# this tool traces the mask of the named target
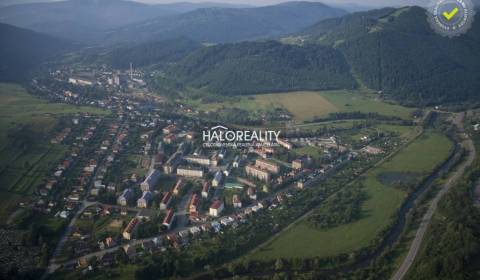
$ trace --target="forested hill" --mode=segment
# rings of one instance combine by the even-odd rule
[[[0,6],[0,22],[28,29],[58,37],[74,41],[79,41],[85,43],[101,43],[105,36],[105,33],[112,29],[119,28],[127,25],[165,17],[170,17],[193,11],[200,8],[215,7],[228,7],[235,8],[240,6],[218,3],[190,3],[184,2],[180,3],[156,4],[144,4],[139,1],[121,0],[74,0],[54,1],[38,3],[23,4],[18,0],[16,2],[12,1],[11,6],[3,7]]]
[[[296,39],[300,39],[310,43],[332,46],[343,54],[359,78],[369,87],[376,90],[381,90],[385,93],[405,103],[418,104],[426,104],[461,101],[480,98],[480,21],[476,21],[472,29],[465,35],[451,39],[440,36],[433,32],[427,22],[425,10],[418,7],[409,7],[398,9],[387,9],[351,14],[339,19],[333,19],[322,21],[300,33]]]
[[[166,72],[167,77],[188,86],[203,89],[217,94],[234,95],[249,94],[281,91],[347,88],[351,89],[356,87],[356,83],[349,70],[349,66],[340,52],[332,48],[318,45],[300,46],[288,45],[273,41],[265,42],[247,42],[235,44],[227,44],[204,48],[188,56],[173,66],[168,68]]]
[[[15,81],[20,80],[27,76],[28,72],[33,68],[46,59],[60,54],[68,50],[72,49],[73,46],[68,42],[28,30],[19,28],[5,24],[0,24],[0,81]]]
[[[109,32],[107,40],[111,42],[162,40],[182,36],[199,42],[216,43],[238,42],[242,41],[277,37],[298,31],[320,20],[344,15],[347,13],[340,9],[330,7],[321,3],[311,2],[288,2],[276,5],[251,8],[209,8],[199,9],[186,13],[169,17],[160,17],[147,21],[129,25]]]
[[[173,39],[143,43],[131,46],[121,47],[115,48],[100,58],[103,63],[111,64],[114,68],[127,69],[132,62],[137,67],[142,67],[154,65],[158,67],[177,61],[188,55],[190,53],[201,48],[201,44],[186,38],[177,38]]]
[[[480,99],[480,21],[477,20],[471,30],[465,35],[450,39],[434,33],[427,22],[425,10],[419,7],[396,8],[388,8],[351,14],[338,18],[324,20],[298,33],[282,39],[283,44],[276,42],[265,42],[230,44],[216,46],[203,49],[187,57],[166,71],[166,76],[191,87],[201,88],[220,94],[247,94],[263,92],[315,89],[349,89],[356,86],[353,76],[367,86],[405,104],[426,105]]]

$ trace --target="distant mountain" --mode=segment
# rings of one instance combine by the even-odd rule
[[[356,88],[356,83],[349,71],[349,67],[341,53],[332,48],[312,45],[306,46],[285,45],[275,41],[266,42],[247,42],[235,44],[227,44],[204,48],[188,56],[165,71],[165,78],[195,88],[203,89],[212,93],[228,95],[236,95],[283,91],[318,89]]]
[[[150,19],[159,18],[176,15],[194,10],[199,8],[212,7],[212,5],[224,6],[227,4],[203,3],[180,3],[149,5],[131,1],[119,0],[69,0],[67,1],[59,1],[44,3],[36,3],[16,5],[0,8],[0,22],[1,22],[67,39],[88,42],[101,42],[104,36],[106,31],[135,23],[146,21]]]
[[[339,8],[344,10],[350,13],[364,11],[372,10],[380,7],[376,6],[373,6],[366,4],[350,3],[342,3],[344,2],[338,3],[330,1],[327,0],[322,2],[332,7]]]
[[[162,11],[152,8],[147,5],[135,2],[116,0],[71,0],[67,1],[44,3],[36,3],[10,6],[0,9],[0,22],[6,23],[17,26],[56,36],[77,40],[79,41],[97,39],[101,38],[101,31],[122,26],[131,23],[163,15],[170,15],[170,13],[162,14]]]
[[[5,6],[15,5],[22,4],[26,4],[40,2],[49,2],[62,1],[60,0],[43,0],[45,1],[39,0],[0,0],[0,7]]]
[[[200,89],[219,94],[243,94],[310,89],[315,90],[353,88],[360,84],[406,104],[419,105],[428,105],[449,102],[480,101],[480,22],[476,21],[467,34],[454,38],[443,37],[434,32],[427,22],[425,10],[419,7],[406,7],[404,8],[387,8],[350,14],[343,17],[324,20],[296,34],[284,38],[279,42],[266,42],[227,44],[201,49],[188,56],[173,66],[166,69],[163,78],[170,84],[174,81],[187,87]]]
[[[208,8],[200,9],[170,17],[162,17],[140,23],[130,25],[113,31],[108,35],[108,39],[113,42],[134,41],[143,41],[157,39],[166,39],[181,36],[190,38],[196,41],[214,43],[235,42],[280,36],[300,30],[320,20],[344,15],[346,12],[340,9],[332,8],[321,3],[305,2],[290,2],[277,5],[253,8]]]
[[[418,7],[407,7],[398,9],[384,9],[352,14],[341,18],[322,21],[300,33],[297,38],[302,42],[319,44],[333,47],[344,55],[359,79],[370,88],[381,91],[405,103],[418,104],[429,104],[445,102],[452,102],[480,98],[480,39],[480,24],[477,20],[468,33],[459,37],[450,39],[439,35],[432,31],[426,19],[425,9]]]
[[[154,4],[159,2],[153,1],[138,1],[144,3],[151,4],[162,7],[163,9],[172,11],[178,13],[184,13],[203,8],[210,8],[214,7],[219,8],[243,8],[254,7],[249,5],[243,4],[226,3],[213,1],[211,2],[187,2],[189,1],[181,2],[174,2],[162,4]]]
[[[25,78],[31,70],[44,60],[63,53],[73,47],[69,42],[58,39],[42,34],[19,28],[5,24],[0,24],[0,53],[0,81],[16,81]]]

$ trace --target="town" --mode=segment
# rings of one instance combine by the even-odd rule
[[[357,167],[351,169],[358,173],[363,162],[376,160],[401,142],[401,138],[384,135],[365,135],[353,144],[344,143],[336,134],[321,132],[304,134],[266,130],[261,137],[262,129],[226,130],[228,125],[200,118],[198,112],[181,103],[170,103],[160,96],[151,93],[145,81],[147,73],[132,69],[125,71],[107,69],[105,65],[98,69],[70,69],[66,66],[50,72],[47,76],[32,80],[32,91],[45,98],[70,104],[96,106],[110,113],[104,115],[80,114],[65,117],[50,140],[51,145],[68,146],[68,152],[37,190],[38,199],[22,201],[21,207],[34,209],[63,220],[68,224],[49,262],[48,273],[81,269],[84,273],[118,263],[118,251],[133,263],[146,254],[184,248],[197,239],[202,240],[249,224],[252,217],[273,211],[288,211],[288,204],[302,203],[301,193],[320,182],[332,177],[355,160]],[[318,156],[297,152],[311,148],[318,152]],[[231,133],[232,137],[207,137],[210,133],[220,135]],[[236,139],[241,143],[224,143]]]
[[[477,158],[480,140],[478,25],[473,18],[480,5],[472,0],[437,0],[427,5],[418,1],[355,1],[299,2],[230,0],[226,2],[159,0],[0,0],[0,132],[0,279],[82,280],[225,279],[480,279],[480,211],[480,163]]]

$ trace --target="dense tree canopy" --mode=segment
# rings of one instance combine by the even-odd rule
[[[272,41],[266,42],[248,42],[237,44],[227,44],[205,48],[188,56],[177,64],[167,70],[167,76],[196,88],[204,88],[213,93],[229,95],[235,95],[282,91],[318,89],[356,88],[356,83],[349,71],[349,67],[342,54],[332,48],[314,45],[302,46],[287,45]]]

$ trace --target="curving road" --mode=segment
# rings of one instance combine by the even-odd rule
[[[404,260],[399,268],[392,277],[391,280],[399,280],[403,279],[412,265],[419,250],[426,232],[437,209],[440,200],[455,184],[463,175],[465,171],[474,161],[476,154],[475,146],[473,142],[464,131],[463,122],[465,113],[455,114],[452,122],[457,128],[457,136],[464,140],[460,143],[468,154],[466,159],[451,175],[447,181],[442,187],[432,201],[427,211],[422,218],[421,223],[417,231],[414,239]]]

